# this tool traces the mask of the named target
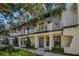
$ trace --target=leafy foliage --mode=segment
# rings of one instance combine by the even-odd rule
[[[39,5],[38,3],[33,3],[33,4],[32,3],[28,3],[28,4],[20,3],[20,4],[17,4],[16,3],[14,4],[14,3],[13,4],[7,4],[6,2],[5,4],[0,4],[1,7],[0,7],[0,12],[4,17],[9,20],[9,23],[11,25],[10,27],[11,27],[11,30],[13,27],[18,27],[19,25],[21,25],[27,22],[27,21],[28,25],[31,25],[31,24],[35,26],[36,23],[37,23],[37,21],[43,19],[45,17],[44,14],[49,13],[50,11],[51,15],[53,15],[53,17],[56,17],[57,15],[60,15],[61,16],[60,14],[61,14],[62,11],[65,10],[65,4],[63,3],[60,4],[60,3],[56,3],[55,4],[54,3],[52,4],[52,3],[46,3],[45,5],[44,3],[40,3]],[[16,12],[19,14],[17,17],[14,17],[14,13],[16,13]],[[16,20],[18,22],[14,23],[14,20]],[[55,9],[53,9],[53,7],[55,5]],[[33,19],[35,19],[34,21]],[[31,21],[30,21],[31,18]],[[51,12],[51,11],[53,11]],[[37,19],[39,19],[37,20]],[[33,20],[33,21],[32,20]]]
[[[3,46],[5,47],[0,47],[0,56],[33,56],[33,54],[29,53],[26,51],[21,50],[19,49],[15,49],[11,47],[9,47]]]
[[[30,48],[31,46],[31,42],[29,38],[27,38],[27,41],[25,41],[26,48]]]
[[[7,30],[3,24],[0,24],[0,36],[4,38],[5,37],[9,36],[9,32],[8,34],[9,31],[8,28]]]

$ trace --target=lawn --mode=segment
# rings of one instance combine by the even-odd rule
[[[35,54],[29,53],[29,52],[18,49],[15,49],[11,47],[5,46],[4,47],[0,46],[0,56],[33,56]]]

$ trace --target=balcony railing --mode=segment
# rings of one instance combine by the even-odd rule
[[[61,22],[60,20],[55,20],[57,21],[53,21],[52,28],[52,30],[60,29],[62,27]]]
[[[46,31],[48,30],[44,28],[42,29],[38,29],[38,31],[36,32]]]
[[[47,31],[51,30],[48,28],[51,27],[53,31],[54,30],[61,28],[61,21],[59,20],[55,20],[57,21],[53,21],[52,25],[51,23],[52,26],[47,26],[50,24],[44,24],[43,28],[42,26],[38,26],[32,29],[27,30],[27,29],[24,31],[18,31],[15,33],[10,34],[14,36],[25,34],[30,34],[36,32],[40,32]]]
[[[47,31],[48,30],[47,27],[40,27],[42,28],[38,28],[37,31],[38,32]]]

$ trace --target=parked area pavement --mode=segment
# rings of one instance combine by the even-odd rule
[[[44,49],[43,48],[33,49],[29,49],[21,48],[17,47],[16,49],[21,49],[26,51],[27,49],[27,51],[38,55],[45,56],[68,56],[63,54],[52,53],[44,51]]]

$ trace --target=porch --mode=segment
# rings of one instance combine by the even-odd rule
[[[60,48],[69,47],[71,43],[72,39],[72,36],[61,35],[63,34],[59,31],[56,31],[54,32],[43,33],[31,35],[23,36],[18,36],[17,39],[17,46],[21,47],[25,47],[27,48],[31,46],[31,47],[36,49],[43,48],[45,50],[52,50],[54,48]],[[30,45],[27,47],[26,47],[27,43],[25,42],[29,40],[30,41]],[[14,40],[10,40],[11,45],[12,43],[12,41]],[[13,44],[15,44],[14,42]]]

